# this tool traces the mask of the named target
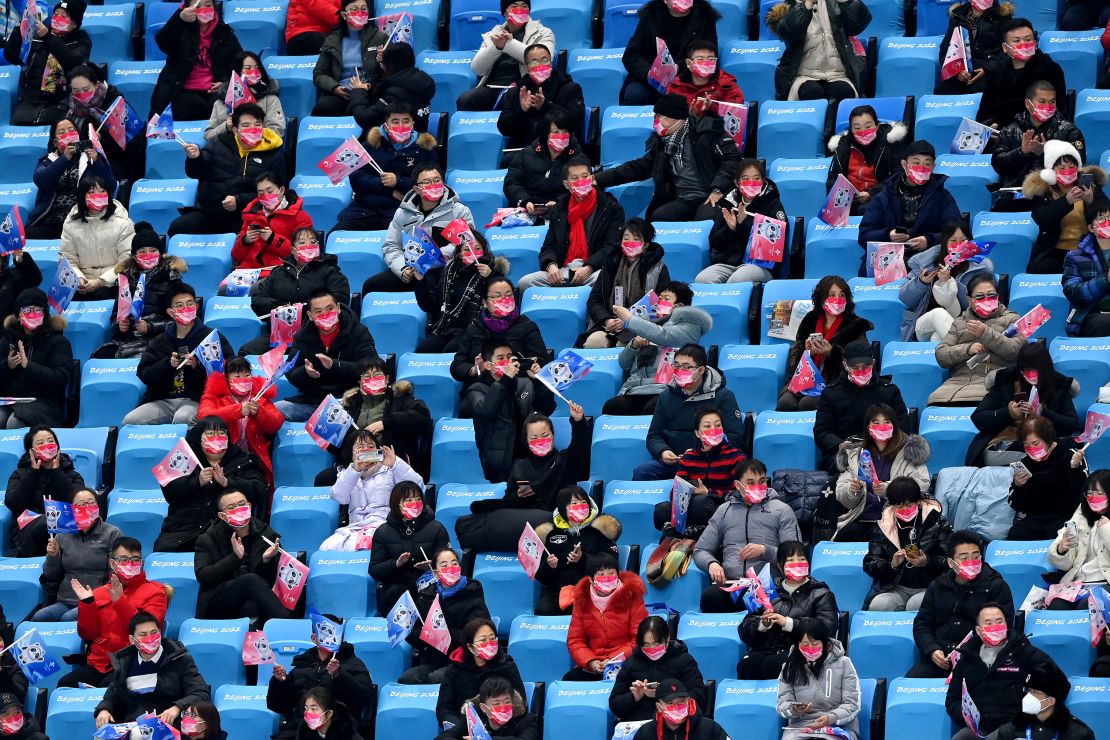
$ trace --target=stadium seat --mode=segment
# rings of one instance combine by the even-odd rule
[[[35,174],[35,164],[40,156],[48,149],[49,139],[49,126],[0,126],[0,148],[9,164],[5,171],[0,171],[0,184],[13,184],[30,182]]]
[[[1110,342],[1104,338],[1072,338],[1056,337],[1049,341],[1050,354],[1058,371],[1079,381],[1080,385],[1080,392],[1073,400],[1077,410],[1087,409],[1096,400],[1099,388],[1110,378]]]
[[[289,118],[302,119],[309,116],[315,104],[317,93],[313,78],[313,73],[318,56],[274,56],[265,57],[264,66],[269,76],[279,83],[279,95],[285,115]]]
[[[114,61],[109,64],[108,83],[115,86],[140,116],[149,117],[149,112],[152,94],[164,62],[165,57],[158,51],[159,56],[152,57],[150,47],[155,46],[152,34],[147,36],[147,52],[146,61]],[[164,8],[173,11],[177,8],[168,5]],[[148,20],[152,10],[147,10]],[[159,3],[158,9],[163,9]]]
[[[944,679],[921,679],[895,678],[889,683],[886,710],[886,731],[888,737],[910,740],[935,740],[941,737],[949,737],[955,732],[955,728],[945,709],[945,698],[947,690]]]
[[[985,559],[993,568],[1001,574],[1009,586],[1016,604],[1020,605],[1033,586],[1045,588],[1042,574],[1052,570],[1047,559],[1047,551],[1053,540],[1035,541],[1014,541],[994,540],[987,545]]]
[[[625,47],[633,34],[638,21],[638,13],[640,5],[624,0],[604,0],[603,5],[603,48],[620,48]]]
[[[436,722],[435,707],[438,697],[439,685],[405,685],[390,683],[379,688],[376,718],[375,740],[393,740],[404,737],[417,738],[430,738],[436,736],[439,729]]]
[[[102,699],[105,692],[105,688],[85,689],[59,688],[50,692],[48,713],[49,723],[48,730],[52,736],[60,738],[76,738],[91,737],[96,730],[94,710]]]
[[[363,283],[369,277],[383,271],[385,267],[382,251],[382,247],[387,231],[332,231],[328,234],[325,246],[325,252],[337,256],[340,270],[348,277],[352,291],[359,292]]]
[[[977,240],[997,242],[989,258],[993,264],[995,273],[1014,275],[1025,272],[1032,246],[1039,233],[1038,228],[1028,213],[1004,213],[982,212],[975,215],[973,222],[973,231]]]
[[[218,331],[229,343],[233,349],[237,348],[259,336],[262,323],[251,308],[251,300],[249,296],[214,296],[204,304],[204,323],[211,329]]]
[[[44,678],[35,684],[35,688],[40,689],[55,690],[59,679],[68,672],[62,661],[65,656],[81,654],[83,645],[82,641],[77,632],[77,621],[67,622],[36,622],[24,621],[18,625],[15,634],[17,640],[34,629],[42,639],[45,649],[63,666],[62,670]]]
[[[806,219],[805,252],[805,278],[817,280],[826,275],[839,275],[845,278],[851,278],[857,275],[863,259],[863,251],[858,244],[858,230],[862,216],[850,216],[848,224],[844,226],[832,226],[813,216]],[[821,201],[817,206],[817,211],[821,208],[825,196],[823,192]]]
[[[927,407],[920,414],[919,433],[930,443],[931,455],[927,466],[931,475],[939,472],[942,467],[962,466],[969,445],[978,432],[970,417],[975,407]]]
[[[626,74],[622,61],[623,48],[610,48],[596,49],[583,47],[572,49],[568,55],[567,72],[582,88],[586,106],[602,109],[616,103]],[[557,37],[561,44],[563,39]]]
[[[574,287],[531,287],[526,290],[521,299],[521,313],[527,316],[538,325],[544,339],[550,347],[563,347],[574,346],[580,333],[587,328],[586,304],[591,290],[591,286],[578,286]]]
[[[741,84],[746,101],[773,101],[776,97],[774,82],[774,74],[785,46],[780,40],[769,40],[749,41],[743,40],[722,44],[719,52],[721,68],[734,75]]]
[[[586,416],[596,417],[601,414],[602,407],[607,400],[616,396],[623,381],[623,373],[618,360],[622,348],[615,347],[607,349],[590,349],[576,348],[571,350],[593,364],[588,373],[562,393],[566,398],[582,405]],[[559,401],[552,416],[564,417],[569,414],[569,406]]]
[[[913,623],[916,612],[883,612],[859,611],[854,613],[851,622],[849,651],[860,678],[882,678],[893,679],[904,675],[918,659],[919,653],[913,638]]]
[[[312,486],[316,475],[325,468],[334,464],[332,456],[318,446],[308,434],[304,424],[297,422],[285,422],[276,436],[273,451],[274,478],[276,486]]]
[[[504,23],[504,18],[497,5],[488,0],[455,0],[451,3],[449,21],[449,38],[451,51],[477,51],[481,45],[483,34],[498,25]]]
[[[717,683],[714,710],[714,718],[731,737],[771,738],[779,736],[782,722],[777,712],[778,681],[772,680],[764,681],[740,680],[729,678]]]
[[[432,51],[423,51],[417,55],[417,67],[431,76],[436,84],[435,93],[431,103],[432,109],[438,111],[455,111],[458,96],[476,85],[478,79],[470,67],[474,51],[448,51],[444,52]],[[414,47],[419,48],[433,49],[433,45],[426,47]]]
[[[499,632],[502,639],[509,637],[511,623],[518,615],[531,614],[540,592],[539,585],[536,581],[530,580],[517,557],[516,553],[491,552],[477,554],[473,569],[473,578],[483,585],[486,603],[492,616],[499,620]]]
[[[616,518],[622,523],[622,532],[618,541],[622,544],[642,544],[659,541],[659,532],[653,524],[654,507],[658,503],[669,500],[672,484],[671,480],[652,481],[610,480],[606,482],[603,512]]]
[[[724,375],[728,387],[737,392],[737,401],[742,411],[759,413],[775,410],[778,395],[785,381],[789,346],[784,344],[764,346],[753,346],[741,344],[733,344],[720,347],[718,367]]]
[[[386,620],[381,617],[348,619],[344,626],[344,640],[352,644],[357,656],[369,666],[373,666],[373,678],[376,684],[381,685],[394,682],[410,666],[412,646],[407,642],[403,642],[396,648],[390,647],[387,635]]]
[[[551,0],[537,0],[531,7],[531,16],[553,31],[560,49],[569,49],[590,46],[592,42],[592,27],[593,3],[582,0],[575,2],[566,2]]]
[[[499,130],[497,124],[500,114],[500,110],[488,112],[457,112],[451,115],[450,124],[450,144],[448,148],[448,168],[454,170],[482,171],[487,170],[494,170],[499,167],[507,140]]]
[[[480,484],[486,480],[482,470],[475,443],[473,419],[437,418],[433,434],[431,478],[440,484],[453,483],[467,483]]]
[[[1030,642],[1050,655],[1055,663],[1069,676],[1078,676],[1087,674],[1096,656],[1091,644],[1089,616],[1086,609],[1072,611],[1033,611],[1026,614],[1025,632],[1029,635]],[[1018,594],[1014,593],[1015,603],[1020,598]]]
[[[637,217],[645,217],[646,212],[654,193],[654,183],[650,180],[628,183],[606,189],[620,204],[624,210],[626,218]]]
[[[140,489],[147,488],[158,488],[150,470],[163,459],[179,438],[183,438],[187,430],[185,425],[163,424],[165,425],[130,425],[121,427],[117,441],[115,453],[116,464],[115,487],[120,488]]]
[[[849,114],[856,106],[869,105],[875,109],[880,123],[887,123],[904,122],[907,117],[907,98],[902,95],[893,95],[868,98],[854,98],[841,100],[836,110],[834,132],[839,133],[847,131],[850,125]],[[909,111],[912,116],[912,106]]]
[[[660,586],[649,583],[646,573],[647,563],[657,546],[655,542],[659,539],[657,535],[641,546],[640,577],[646,587],[645,602],[648,606],[649,612],[656,610],[658,604],[679,613],[697,611],[700,607],[701,594],[709,585],[708,576],[691,562],[685,574],[675,580]]]
[[[179,140],[159,139],[147,139],[146,166],[145,175],[149,180],[186,179],[185,166],[186,156]],[[205,144],[204,133],[208,121],[174,121],[174,135],[180,140],[203,148]]]
[[[106,446],[109,429],[105,427],[96,428],[55,428],[55,433],[64,452],[71,456],[75,468],[89,487],[96,488],[102,483],[101,466],[106,454]],[[20,445],[20,453],[22,453],[22,445]]]
[[[19,206],[22,213],[30,213],[34,205],[36,189],[32,181],[28,181],[14,184],[0,185],[0,209],[5,211],[14,206]]]
[[[1084,89],[1077,93],[1074,124],[1084,132],[1087,152],[1102,152],[1110,149],[1110,94],[1106,90],[1090,89]]]
[[[819,223],[818,216],[828,194],[825,182],[832,157],[815,159],[776,159],[769,168],[768,175],[778,188],[781,201],[789,217],[804,217],[811,223]]]
[[[817,412],[788,412],[766,411],[756,415],[753,456],[766,464],[769,478],[775,470],[790,468],[808,470],[816,469],[818,459],[817,450],[813,440],[813,426]]]
[[[149,62],[164,62],[166,58],[165,54],[157,44],[156,36],[158,32],[174,14],[175,8],[162,6],[157,6],[146,9],[144,23],[145,53],[144,58]]]
[[[515,660],[523,680],[550,683],[561,678],[573,665],[566,646],[570,618],[562,616],[534,616],[530,614],[522,614],[515,617],[511,624],[508,651]]]
[[[486,230],[485,235],[491,251],[497,256],[507,258],[510,262],[509,280],[515,285],[527,274],[539,270],[538,256],[547,232],[547,226],[529,226],[506,228],[493,227]]]
[[[623,106],[611,105],[604,109],[602,120],[600,147],[602,163],[607,169],[644,155],[646,141],[652,132],[654,114],[650,106]]]
[[[436,37],[439,19],[441,14],[441,0],[386,0],[381,4],[375,6],[375,12],[379,14],[397,14],[403,12],[407,12],[413,15],[411,46],[415,49],[433,49],[438,48]]]
[[[74,359],[88,360],[94,350],[101,346],[109,339],[111,330],[110,325],[114,317],[113,313],[115,301],[107,300],[105,301],[73,301],[63,314],[67,321],[65,333],[71,344]]]
[[[20,72],[20,67],[4,66],[0,68],[0,124],[7,124],[10,120],[11,113],[18,101],[18,95]]]
[[[949,4],[937,3],[940,16],[940,28],[927,30],[928,36],[922,35],[922,29],[918,28],[919,36],[911,38],[888,37],[879,42],[878,61],[876,73],[876,94],[880,96],[899,95],[913,95],[919,100],[924,96],[932,94],[939,71],[938,49],[943,37],[935,34],[943,34],[947,27]],[[922,5],[930,5],[936,0],[925,0],[919,6],[919,13]],[[948,151],[946,146],[942,151]]]
[[[656,241],[664,247],[665,261],[672,280],[690,283],[702,269],[709,264],[709,234],[714,222],[709,220],[686,222],[668,222],[658,221],[653,224],[656,230]]]
[[[695,283],[690,286],[694,294],[693,305],[706,311],[712,317],[713,327],[701,337],[700,343],[704,346],[716,345],[720,346],[738,344],[746,345],[749,341],[749,313],[753,287],[752,283],[713,284]],[[665,260],[669,261],[669,256],[665,256]]]
[[[284,51],[286,19],[286,6],[280,3],[272,3],[265,0],[235,0],[224,5],[223,12],[223,19],[236,33],[239,39],[250,39],[250,48],[259,53],[279,53]]]
[[[339,504],[331,498],[329,487],[301,487],[281,486],[274,490],[270,523],[275,530],[282,533],[282,543],[284,548],[292,552],[312,552],[318,549],[323,540],[332,534],[338,526]]]
[[[326,176],[298,175],[292,179],[290,185],[304,201],[304,205],[317,229],[324,230],[332,227],[336,222],[339,214],[352,200],[352,191],[349,182],[345,180],[333,185]]]
[[[982,94],[974,93],[959,95],[923,95],[918,101],[916,108],[916,119],[914,129],[915,140],[927,139],[939,151],[948,151],[963,117],[975,120]],[[936,50],[932,57],[936,59]]]
[[[1011,275],[1009,290],[1009,298],[1005,304],[1018,315],[1023,315],[1039,304],[1050,311],[1051,317],[1046,324],[1039,329],[1034,338],[1049,338],[1065,336],[1066,319],[1071,307],[1063,292],[1062,285],[1062,275],[1024,274]]]
[[[56,273],[60,243],[60,239],[40,240],[29,239],[25,242],[24,252],[31,255],[40,269],[42,276],[41,285],[48,286],[52,283]],[[5,67],[0,67],[0,74],[2,74]]]
[[[454,358],[453,353],[431,354],[405,353],[397,361],[396,379],[407,379],[413,383],[416,397],[425,402],[429,409],[433,419],[456,416],[462,384],[454,380],[450,373],[450,366]]]
[[[200,673],[210,685],[235,684],[244,684],[246,678],[242,655],[242,650],[250,620],[244,617],[236,619],[217,620],[203,619],[187,619],[180,627],[180,640],[190,652]]]
[[[477,500],[503,497],[505,492],[505,484],[484,482],[468,484],[452,483],[443,483],[437,487],[436,506],[436,519],[442,523],[447,530],[453,542],[457,540],[455,533],[455,523],[460,517],[470,514],[470,504]],[[435,480],[435,470],[431,476]]]
[[[948,176],[945,186],[955,199],[961,212],[976,213],[990,210],[991,195],[986,186],[998,183],[998,176],[991,165],[991,154],[967,155],[940,154],[937,159],[935,173]]]
[[[780,158],[796,158],[819,157],[825,153],[824,129],[828,102],[824,100],[807,100],[803,101],[770,101],[761,103],[759,110],[757,142],[758,157],[770,162]]]
[[[761,316],[758,343],[764,344],[791,343],[787,340],[767,336],[776,302],[782,300],[801,300],[810,301],[813,290],[818,283],[818,279],[807,278],[805,279],[793,279],[773,280],[763,285],[763,289],[760,312]]]
[[[944,381],[946,373],[937,363],[935,354],[936,342],[887,342],[883,347],[881,374],[891,376],[893,381],[900,389],[904,402],[908,408],[926,408],[928,395]]]
[[[296,156],[296,174],[306,176],[318,176],[323,172],[317,165],[337,149],[345,141],[352,136],[361,139],[361,129],[351,116],[337,117],[319,117],[309,116],[299,121],[297,129]]]
[[[875,328],[867,334],[869,340],[885,343],[899,340],[901,336],[901,322],[904,306],[899,297],[899,289],[904,281],[900,280],[880,286],[875,284],[874,278],[857,278],[849,279],[857,315],[871,321]]]
[[[747,649],[739,637],[738,628],[745,615],[744,611],[737,614],[707,614],[691,611],[680,616],[676,638],[684,642],[689,652],[697,662],[703,676],[707,680],[720,681],[733,678],[736,674],[738,662]]]
[[[309,559],[310,572],[307,581],[306,591],[307,605],[315,607],[319,612],[339,615],[345,618],[367,617],[375,615],[376,608],[374,596],[375,585],[368,572],[370,551],[342,552],[331,552],[319,551],[312,554]]]
[[[182,278],[197,289],[199,295],[209,298],[215,295],[220,282],[224,280],[232,270],[230,251],[236,239],[236,234],[198,235],[178,234],[168,238],[167,253],[181,258],[186,261],[189,269]],[[148,141],[148,157],[150,151],[149,147],[155,140]]]
[[[873,37],[880,41],[889,37],[899,37],[905,34],[905,13],[902,0],[879,0],[868,5],[873,18],[863,32],[858,35],[862,38]]]
[[[918,3],[917,10],[917,25],[916,30],[918,36],[931,36],[937,34],[943,34],[947,29],[949,4],[938,0],[928,0],[923,3]],[[938,56],[934,53],[934,59]]]
[[[146,554],[144,561],[144,570],[148,579],[174,588],[174,597],[170,600],[166,620],[166,635],[176,640],[181,624],[195,616],[199,587],[195,574],[194,563],[194,553],[154,553]]]
[[[567,728],[573,728],[574,734],[583,738],[606,738],[612,735],[615,719],[608,707],[608,698],[612,688],[612,682],[576,682],[557,680],[548,684],[547,688],[544,717],[544,740],[562,740],[566,735]]]
[[[160,489],[152,478],[145,488],[133,489],[118,487],[111,490],[108,495],[108,503],[109,513],[107,521],[125,532],[133,534],[141,543],[145,552],[151,552],[168,511],[168,505]]]
[[[1110,737],[1110,714],[1106,710],[1107,703],[1110,699],[1110,683],[1106,679],[1072,675],[1069,679],[1072,685],[1072,690],[1067,699],[1067,706],[1070,712],[1090,727],[1096,737]]]
[[[277,662],[287,669],[291,667],[293,658],[308,649],[314,647],[312,640],[312,623],[310,619],[282,619],[278,618],[269,620],[265,625],[265,635]],[[344,641],[348,641],[346,625],[344,625]],[[289,546],[289,542],[283,541],[283,545]],[[261,671],[264,666],[259,666]],[[263,683],[260,679],[259,684]]]
[[[368,328],[375,339],[375,345],[379,354],[401,355],[415,350],[418,342],[424,338],[427,316],[419,306],[414,293],[371,293],[363,297],[361,322]]]
[[[837,606],[841,610],[853,613],[862,609],[866,596],[872,585],[872,580],[863,572],[863,561],[868,549],[868,543],[838,542],[825,541],[815,545],[811,558],[813,579],[825,582],[836,597]]]
[[[191,206],[195,200],[197,191],[198,181],[191,179],[157,180],[141,179],[134,184],[128,208],[130,218],[136,222],[143,220],[150,222],[158,233],[166,233],[171,222],[179,216],[178,209],[183,206]]]
[[[212,698],[220,717],[221,729],[231,737],[244,740],[266,740],[277,731],[281,718],[278,714],[269,710],[266,703],[267,686],[261,684],[257,686],[233,685],[226,684],[212,690]]]
[[[651,459],[645,444],[646,433],[651,421],[651,416],[630,417],[602,415],[595,420],[591,451],[591,478],[606,480],[627,480],[631,478],[632,471],[637,465],[647,462]]]
[[[492,170],[474,171],[453,170],[447,172],[447,183],[457,194],[460,200],[471,209],[475,225],[481,228],[491,221],[496,210],[506,206],[507,202],[503,190],[503,182],[508,170]]]
[[[1038,47],[1062,68],[1069,89],[1082,90],[1095,87],[1098,82],[1103,62],[1104,53],[1100,41],[1103,29],[1075,31],[1062,31],[1048,30],[1038,36]],[[1095,149],[1090,151],[1098,152],[1102,150]]]

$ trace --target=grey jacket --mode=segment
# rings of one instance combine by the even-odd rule
[[[711,564],[720,563],[724,569],[728,579],[742,578],[749,566],[759,572],[764,565],[776,561],[778,544],[785,541],[802,540],[795,514],[787,504],[777,499],[777,494],[769,489],[767,499],[753,507],[746,504],[737,492],[731,493],[717,509],[697,542],[693,556],[696,566],[707,573]],[[764,544],[766,549],[762,557],[740,561],[739,552],[747,543]]]
[[[912,257],[907,261],[908,277],[899,290],[899,298],[905,307],[901,324],[901,341],[914,341],[915,325],[919,317],[925,313],[928,308],[932,285],[923,283],[920,278],[922,270],[934,268],[941,249],[941,245],[935,245]],[[980,274],[994,274],[993,264],[988,258],[980,264],[970,264],[968,269],[956,278],[957,298],[961,312],[968,308],[969,302],[967,288],[972,278]]]
[[[861,694],[857,672],[839,640],[832,639],[829,645],[828,652],[816,676],[807,670],[807,681],[801,685],[788,684],[780,678],[778,693],[778,713],[788,722],[783,738],[792,737],[791,728],[801,728],[823,716],[829,717],[831,726],[840,727],[851,732],[854,738],[859,737],[858,718],[861,707]],[[810,710],[802,715],[795,714],[793,704],[811,704]]]
[[[634,349],[627,344],[618,358],[623,371],[629,375],[620,389],[621,394],[641,394],[652,395],[661,393],[666,386],[654,381],[659,347],[678,348],[688,343],[697,343],[713,327],[712,317],[704,310],[690,306],[679,306],[674,308],[668,320],[660,324],[634,317],[629,320],[628,327],[629,331],[652,342],[650,346]]]
[[[109,575],[109,555],[122,532],[116,527],[99,519],[88,531],[73,534],[63,533],[55,536],[60,550],[59,556],[45,558],[40,579],[45,595],[45,603],[61,602],[73,607],[78,603],[70,581],[75,578],[84,585],[94,589],[106,583]]]
[[[388,268],[398,277],[406,266],[404,256],[404,232],[418,225],[431,233],[433,227],[441,229],[455,219],[463,219],[474,228],[474,220],[470,209],[461,202],[457,193],[451,187],[446,187],[445,193],[440,202],[431,212],[425,215],[419,205],[420,197],[414,190],[409,192],[401,202],[388,228],[386,237],[383,243],[383,258]],[[453,254],[453,246],[440,247],[445,259],[450,259]]]

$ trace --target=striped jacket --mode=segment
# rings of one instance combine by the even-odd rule
[[[1071,306],[1067,319],[1066,331],[1069,336],[1078,336],[1081,325],[1089,313],[1110,296],[1110,281],[1108,281],[1108,263],[1092,234],[1081,240],[1077,248],[1068,252],[1064,260],[1062,280],[1063,291]]]

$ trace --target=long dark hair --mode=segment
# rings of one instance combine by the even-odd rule
[[[220,717],[219,713],[215,705],[208,701],[197,701],[186,707],[186,710],[191,708],[194,712],[205,724],[205,736],[209,738],[219,738],[222,732]]]
[[[893,433],[885,452],[886,456],[893,458],[904,446],[906,439],[906,433],[901,429],[894,409],[888,404],[879,403],[869,406],[864,413],[863,435],[864,443],[863,447],[869,451],[873,456],[880,454],[877,444],[870,435],[868,429],[872,419],[879,415],[883,415],[888,418],[893,426]]]
[[[100,186],[108,195],[108,203],[105,210],[100,218],[105,221],[115,213],[115,200],[111,189],[103,178],[99,176],[86,174],[78,184],[76,207],[78,216],[82,222],[87,222],[89,213],[86,201],[86,196],[94,185]]]
[[[258,66],[261,73],[260,84],[268,89],[262,94],[268,94],[268,90],[271,84],[271,79],[260,56],[252,51],[242,51],[233,57],[232,62],[232,68],[235,72],[242,73],[242,65],[248,59],[253,59]]]
[[[783,668],[782,679],[792,686],[799,686],[805,684],[808,680],[807,671],[814,676],[818,675],[828,655],[831,638],[827,627],[818,619],[806,617],[795,620],[793,632],[793,644]],[[822,656],[816,661],[810,664],[802,654],[799,648],[800,641],[806,636],[821,642],[824,648]]]
[[[1056,370],[1045,340],[1041,339],[1030,343],[1023,343],[1019,349],[1015,365],[1018,375],[1015,379],[1015,390],[1029,392],[1032,388],[1020,373],[1023,369],[1037,371],[1038,377],[1037,388],[1042,404],[1052,402],[1060,390],[1061,380],[1065,377]]]
[[[1097,513],[1091,509],[1087,499],[1086,493],[1093,490],[1096,485],[1105,493],[1110,493],[1110,469],[1101,469],[1090,473],[1084,489],[1084,494],[1081,498],[1080,509],[1089,526],[1093,527],[1098,520],[1107,513],[1106,511]]]
[[[933,267],[939,269],[943,264],[949,253],[948,243],[957,231],[962,232],[970,242],[973,238],[973,233],[969,221],[952,219],[943,224],[940,234],[940,249],[937,254]],[[965,260],[954,267],[951,271],[953,278],[961,275],[970,268],[970,261]]]
[[[824,311],[823,305],[832,287],[837,286],[844,292],[846,300],[846,306],[842,316],[845,317],[854,315],[855,306],[852,291],[846,280],[838,275],[827,275],[819,280],[811,295],[813,306],[812,310],[819,311]]]

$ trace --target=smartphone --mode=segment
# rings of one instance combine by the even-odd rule
[[[895,227],[892,231],[896,233],[908,235],[910,233],[908,229],[903,227]]]
[[[1088,189],[1093,186],[1093,174],[1084,174],[1079,177],[1078,184],[1079,188]]]
[[[647,682],[644,684],[645,688],[654,688],[658,687],[659,683],[659,682],[655,681],[657,682]]]
[[[904,548],[905,555],[916,557],[920,552],[920,547],[916,544],[911,543]]]
[[[1077,531],[1077,527],[1074,521],[1069,520],[1065,524],[1066,534],[1068,539],[1072,541],[1077,541],[1078,537]]]
[[[358,462],[382,462],[384,459],[384,454],[382,450],[377,449],[361,452],[356,458]]]
[[[1016,461],[1009,464],[1015,475],[1022,474],[1027,476],[1031,476],[1031,474],[1027,467],[1020,461]]]
[[[354,76],[361,81],[365,81],[365,76],[364,67],[360,66],[355,66],[354,71]]]
[[[517,487],[517,496],[524,497],[534,495],[534,491],[529,481],[525,480],[516,481]]]
[[[1028,402],[1029,398],[1029,394],[1026,392],[1016,392],[1014,396],[1014,400],[1019,403]]]

